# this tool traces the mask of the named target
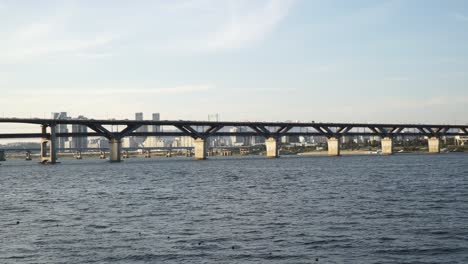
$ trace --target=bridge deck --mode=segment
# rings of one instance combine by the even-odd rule
[[[134,120],[114,120],[74,119],[0,118],[0,123],[33,124],[48,127],[54,127],[58,125],[82,125],[95,132],[65,133],[56,133],[56,137],[105,137],[111,139],[120,139],[129,136],[189,136],[195,138],[206,138],[210,136],[263,136],[267,138],[271,137],[292,136],[323,136],[328,137],[355,136],[379,136],[383,137],[404,136],[425,136],[429,137],[450,136],[468,136],[468,125],[432,124],[390,124],[368,123],[317,123],[313,122],[307,123],[281,122],[236,122],[232,121],[226,122],[200,121],[168,120],[157,121],[145,120],[140,121]],[[2,133],[0,138],[36,138],[45,137],[44,133]],[[170,126],[174,128],[170,131],[148,132],[137,132],[136,130],[143,126]],[[125,128],[115,133],[104,126],[120,125]],[[222,131],[232,127],[243,128],[237,131]]]

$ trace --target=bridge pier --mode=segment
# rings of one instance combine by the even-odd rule
[[[267,159],[268,158],[278,158],[279,156],[279,146],[278,139],[273,137],[270,137],[265,140],[266,152]]]
[[[109,144],[110,158],[109,157],[110,162],[120,162],[121,160],[121,145],[122,143],[120,139],[113,138],[109,140]]]
[[[428,139],[428,143],[429,153],[440,153],[440,138],[438,137],[431,137],[429,138]]]
[[[28,150],[26,153],[25,161],[26,160],[27,161],[31,161],[32,160],[31,151]]]
[[[331,156],[340,156],[340,142],[339,138],[333,137],[331,137],[327,139],[328,151],[328,155]]]
[[[50,137],[47,137],[47,126],[43,124],[42,129],[41,150],[41,158],[40,156],[41,163],[54,164],[57,162],[56,138],[56,131],[55,126],[50,126]]]
[[[208,146],[207,142],[208,143],[206,139],[198,138],[194,140],[194,151],[195,153],[194,158],[197,160],[202,160],[206,159],[207,155]]]
[[[381,140],[382,154],[385,155],[392,155],[393,153],[393,139],[390,137],[383,137]]]
[[[77,159],[82,159],[82,155],[81,151],[76,151],[74,156],[76,160]]]

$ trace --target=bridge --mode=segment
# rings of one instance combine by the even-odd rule
[[[207,139],[214,136],[261,136],[265,137],[266,157],[275,158],[279,157],[280,138],[284,136],[322,136],[327,138],[329,156],[340,156],[340,138],[344,136],[377,136],[381,137],[382,154],[388,155],[393,154],[393,138],[397,136],[425,136],[428,140],[428,148],[430,153],[440,153],[440,137],[445,136],[468,136],[468,125],[401,124],[355,123],[321,123],[311,122],[307,123],[287,122],[225,122],[170,120],[153,121],[149,120],[125,120],[63,119],[15,118],[0,118],[0,123],[9,123],[38,125],[39,133],[12,133],[0,134],[0,139],[25,138],[41,138],[41,162],[46,163],[55,163],[57,159],[57,153],[56,142],[58,137],[103,137],[109,140],[110,161],[115,162],[121,161],[122,139],[131,136],[188,136],[194,138],[194,158],[201,160],[206,159],[208,150]],[[88,128],[94,132],[59,133],[55,130],[58,125],[80,125]],[[154,126],[171,127],[173,130],[146,132],[136,131],[143,126]],[[124,126],[120,131],[111,131],[108,126]],[[242,128],[237,131],[226,131],[227,128]]]

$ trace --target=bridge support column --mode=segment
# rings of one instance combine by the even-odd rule
[[[76,160],[77,159],[82,159],[82,155],[81,151],[76,151],[74,156]]]
[[[194,144],[195,152],[194,158],[197,160],[202,160],[206,159],[207,155],[208,146],[207,142],[208,143],[206,139],[198,138],[194,140]]]
[[[381,139],[382,154],[385,155],[392,155],[393,153],[393,139],[390,137],[385,137]]]
[[[43,125],[42,128],[41,150],[41,163],[55,164],[57,161],[56,138],[55,126],[50,126],[50,137],[47,137],[47,126]]]
[[[265,142],[266,150],[266,154],[267,158],[278,158],[279,156],[279,148],[278,139],[273,137],[269,137],[271,138],[267,138]]]
[[[109,143],[110,159],[109,157],[110,162],[120,162],[121,160],[121,140],[119,139],[111,138],[113,139],[110,139]]]
[[[31,161],[32,159],[31,155],[31,151],[28,150],[26,153],[26,156],[25,160],[27,161]]]
[[[440,153],[440,138],[436,137],[431,137],[429,138],[428,139],[428,143],[429,153]]]
[[[327,142],[328,146],[328,155],[331,156],[340,156],[340,145],[339,138],[333,137],[329,138],[328,138]]]

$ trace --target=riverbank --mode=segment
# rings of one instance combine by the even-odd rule
[[[379,153],[375,151],[361,150],[341,150],[340,153],[342,155],[375,155]],[[305,156],[312,155],[328,155],[328,152],[326,151],[309,151],[311,152],[307,152],[297,153],[297,155],[307,155]]]

